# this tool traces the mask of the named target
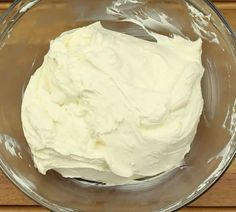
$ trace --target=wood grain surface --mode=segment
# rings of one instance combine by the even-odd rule
[[[204,211],[231,212],[236,211],[236,160],[234,160],[230,167],[216,184],[209,190],[203,195],[186,208],[180,211],[187,212],[206,212]],[[13,185],[4,175],[0,170],[0,212],[10,211],[11,212],[44,212],[48,210],[38,206],[35,202],[30,199]],[[217,7],[224,15],[235,31],[236,31],[236,0],[229,0],[225,1],[219,0],[214,0]],[[10,1],[6,0],[0,0],[0,15],[11,5]]]

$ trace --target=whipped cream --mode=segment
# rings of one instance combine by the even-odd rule
[[[201,61],[201,39],[193,42],[178,36],[171,38],[156,34],[157,42],[151,42],[103,28],[101,23],[97,22],[86,27],[75,29],[64,33],[51,42],[49,51],[45,57],[42,65],[31,78],[24,95],[22,106],[22,121],[24,133],[31,149],[35,165],[43,175],[52,168],[66,177],[77,177],[112,184],[121,184],[134,182],[135,179],[156,175],[171,169],[180,165],[184,158],[185,154],[189,152],[191,143],[195,135],[203,106],[203,102],[201,90],[201,80],[204,70]]]

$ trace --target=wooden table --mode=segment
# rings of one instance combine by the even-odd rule
[[[200,212],[214,211],[225,212],[236,211],[236,159],[234,161],[221,179],[208,191],[202,196],[186,208],[180,211],[187,212]],[[5,211],[15,212],[17,211],[28,212],[32,212],[36,211],[38,212],[47,211],[47,210],[39,206],[20,191],[4,176],[4,175],[0,170],[0,212]],[[216,0],[215,3],[217,7],[221,10],[231,25],[236,31],[236,0],[232,0],[224,1]],[[0,0],[0,14],[6,9],[11,5],[10,0]]]

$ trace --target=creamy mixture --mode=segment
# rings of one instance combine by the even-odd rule
[[[42,65],[31,78],[24,95],[22,107],[22,120],[24,132],[31,149],[36,167],[43,174],[52,168],[66,177],[77,177],[112,184],[120,184],[132,182],[136,179],[155,175],[179,166],[188,152],[196,132],[203,105],[201,89],[201,80],[204,70],[201,61],[201,39],[193,42],[178,36],[171,38],[156,34],[157,42],[151,42],[106,29],[98,22],[88,26],[66,32],[51,42],[49,51],[46,56]]]

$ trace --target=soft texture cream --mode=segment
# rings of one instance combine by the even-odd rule
[[[158,174],[180,165],[185,155],[190,149],[190,145],[194,137],[202,110],[203,102],[201,91],[201,79],[204,71],[201,61],[201,39],[194,42],[176,36],[172,38],[156,35],[157,42],[150,42],[127,35],[105,29],[98,22],[91,25],[64,33],[53,41],[42,65],[31,78],[24,95],[22,107],[22,120],[24,132],[31,149],[36,167],[41,173],[45,174],[47,170],[54,169],[66,177],[77,177],[112,184],[130,183],[135,179]]]

